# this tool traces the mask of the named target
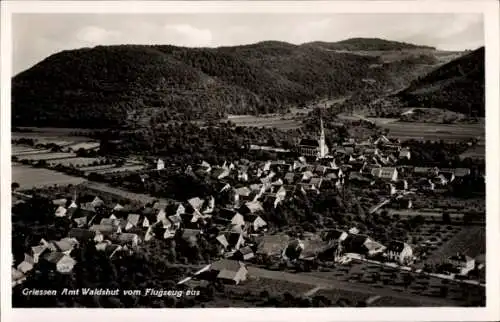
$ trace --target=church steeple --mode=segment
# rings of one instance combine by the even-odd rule
[[[319,140],[320,150],[320,156],[321,158],[325,157],[328,152],[327,153],[327,149],[325,139],[325,135],[324,130],[322,117],[320,115],[320,136]]]

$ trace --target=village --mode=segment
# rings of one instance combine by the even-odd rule
[[[83,242],[93,242],[97,250],[105,253],[111,259],[123,253],[133,253],[155,240],[175,240],[188,245],[188,250],[202,239],[216,247],[218,258],[211,257],[209,262],[192,265],[195,272],[176,282],[179,287],[196,285],[201,281],[216,280],[225,284],[243,285],[252,278],[252,273],[264,269],[307,272],[343,266],[351,262],[373,264],[415,274],[432,276],[439,279],[485,286],[478,271],[484,271],[484,254],[468,254],[464,252],[447,253],[429,266],[428,257],[433,258],[432,253],[460,232],[464,224],[484,225],[484,213],[472,214],[459,206],[441,209],[418,206],[419,200],[437,198],[445,193],[448,185],[471,176],[471,170],[467,168],[418,167],[407,165],[413,152],[398,141],[382,135],[376,138],[360,142],[350,139],[339,146],[327,147],[322,121],[318,140],[303,139],[296,147],[297,159],[255,162],[243,159],[227,161],[220,165],[212,165],[205,161],[200,164],[185,165],[183,174],[205,178],[216,185],[217,194],[196,196],[187,200],[155,200],[141,204],[128,204],[104,197],[96,190],[94,194],[80,194],[76,185],[71,195],[52,200],[54,217],[70,219],[72,226],[67,236],[59,240],[41,240],[26,250],[23,261],[13,263],[12,274],[13,287],[23,282],[31,271],[42,269],[52,270],[61,274],[70,274],[78,263],[70,254]],[[400,220],[414,220],[423,225],[437,226],[437,237],[431,235],[425,240],[419,237],[379,241],[370,234],[370,229],[349,222],[329,224],[317,229],[278,229],[268,222],[270,213],[302,196],[320,195],[326,190],[334,190],[341,197],[347,189],[355,192],[366,188],[374,194],[374,198],[365,198],[366,211],[361,210],[358,216],[380,216]],[[147,173],[167,171],[164,161],[160,157]],[[143,174],[141,180],[149,180],[148,174]]]

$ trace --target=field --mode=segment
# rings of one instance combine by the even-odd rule
[[[19,160],[26,160],[33,161],[46,160],[63,159],[72,158],[76,156],[77,155],[73,153],[57,152],[50,152],[48,153],[41,153],[31,154],[19,156],[18,157]]]
[[[463,227],[460,232],[456,233],[438,248],[427,257],[424,263],[434,264],[443,262],[447,258],[458,253],[463,253],[473,258],[481,254],[485,254],[486,243],[485,228],[480,226],[471,226],[467,227]]]
[[[88,173],[97,171],[98,170],[102,170],[112,168],[116,167],[115,166],[115,164],[105,164],[105,165],[87,166],[82,167],[79,169]]]
[[[49,162],[50,165],[55,165],[59,164],[65,166],[72,166],[79,167],[91,165],[92,163],[98,161],[98,163],[101,159],[100,158],[82,157],[76,157],[72,158],[60,159]]]
[[[484,144],[485,134],[485,127],[483,123],[475,124],[439,124],[423,123],[393,122],[391,123],[383,124],[382,127],[389,130],[388,138],[398,138],[403,141],[411,139],[422,140],[433,140],[456,141],[479,137],[480,138],[479,142]]]
[[[117,168],[105,168],[97,170],[93,170],[92,172],[95,172],[101,174],[109,174],[130,171],[139,171],[144,169],[146,165],[136,164],[133,164],[129,165],[125,165],[121,167]]]
[[[52,151],[49,149],[40,149],[32,148],[21,146],[12,146],[12,155],[15,156],[20,157],[30,155],[48,153]]]
[[[82,183],[86,179],[75,177],[69,176],[65,174],[57,172],[47,169],[39,168],[35,168],[18,164],[13,163],[12,168],[12,181],[20,184],[20,189],[25,190],[25,189],[38,188],[46,186],[51,186],[55,184],[59,185],[76,184]]]

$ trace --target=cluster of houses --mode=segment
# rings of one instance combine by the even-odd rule
[[[267,224],[261,215],[272,208],[276,208],[297,193],[319,193],[325,184],[340,189],[348,182],[363,185],[386,185],[392,202],[397,201],[404,208],[411,208],[411,201],[405,195],[412,190],[405,178],[411,175],[418,189],[433,190],[436,185],[444,185],[470,173],[469,169],[409,168],[398,164],[398,160],[411,158],[410,150],[402,148],[399,143],[382,136],[378,139],[359,143],[351,140],[331,151],[325,144],[323,132],[316,145],[306,146],[304,141],[300,151],[306,151],[305,156],[291,162],[281,161],[253,162],[246,160],[214,166],[204,161],[200,164],[188,166],[184,172],[198,176],[209,177],[218,182],[218,195],[194,197],[184,202],[169,202],[161,200],[136,210],[120,204],[108,205],[97,196],[87,201],[76,198],[52,200],[55,207],[54,216],[70,218],[74,225],[66,238],[56,241],[41,241],[40,245],[33,246],[22,263],[13,268],[13,282],[20,283],[36,263],[46,263],[59,273],[69,273],[76,262],[70,257],[71,251],[83,241],[94,241],[97,250],[105,252],[111,257],[121,251],[131,251],[141,243],[155,238],[168,239],[177,236],[194,245],[202,234],[217,244],[224,259],[207,271],[217,272],[216,277],[238,283],[246,278],[246,268],[238,262],[252,260],[255,256],[279,257],[289,261],[319,259],[341,261],[345,254],[353,253],[368,257],[384,256],[387,260],[404,265],[410,264],[414,258],[412,248],[404,242],[394,241],[385,246],[355,231],[346,232],[334,230],[326,232],[320,237],[293,239],[285,235],[265,235]],[[157,163],[157,171],[165,170],[165,164],[160,158]],[[390,201],[386,200],[374,207],[371,212],[378,210]],[[314,162],[307,162],[310,157],[316,158]]]

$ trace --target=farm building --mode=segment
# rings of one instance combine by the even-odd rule
[[[395,261],[402,265],[410,264],[413,259],[413,251],[411,247],[406,243],[398,241],[393,241],[389,243],[386,252],[387,258],[391,261]]]

